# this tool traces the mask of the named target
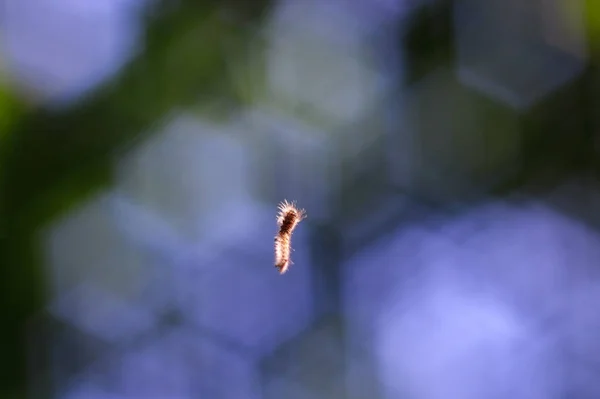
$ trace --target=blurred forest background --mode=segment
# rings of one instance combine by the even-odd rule
[[[591,0],[287,0],[272,1],[112,0],[96,1],[2,0],[0,15],[0,398],[170,398],[245,399],[346,398],[351,399],[600,398],[600,186],[598,179],[600,152],[600,2]],[[309,214],[294,236],[293,266],[281,277],[273,266],[276,205],[282,199],[296,200]]]

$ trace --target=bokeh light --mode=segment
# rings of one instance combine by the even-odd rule
[[[598,328],[600,324],[600,238],[599,127],[598,8],[593,1],[353,0],[288,0],[249,2],[7,0],[0,14],[0,311],[0,398],[114,399],[318,399],[547,399],[600,397]],[[309,214],[293,233],[292,265],[282,276],[274,266],[277,203],[293,200]]]

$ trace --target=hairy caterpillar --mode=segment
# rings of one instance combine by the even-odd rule
[[[277,216],[277,223],[279,227],[279,231],[275,237],[275,267],[279,269],[280,274],[285,273],[291,263],[290,256],[291,250],[291,238],[294,230],[298,223],[306,217],[306,212],[302,208],[301,210],[297,209],[294,202],[289,202],[286,200],[279,204],[278,208],[279,212]]]

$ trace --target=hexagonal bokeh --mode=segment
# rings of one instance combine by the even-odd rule
[[[452,396],[470,398],[488,397],[500,394],[518,398],[546,398],[561,390],[559,356],[555,353],[556,343],[534,334],[523,325],[526,321],[517,317],[500,303],[483,296],[467,294],[449,281],[431,288],[437,293],[413,299],[409,309],[390,309],[387,321],[381,321],[385,326],[379,338],[378,357],[381,374],[388,397],[396,397],[399,393],[432,398]],[[390,314],[397,313],[403,315],[397,320]]]
[[[455,217],[440,217],[434,224],[402,227],[354,258],[345,268],[344,296],[348,339],[352,353],[360,353],[372,362],[376,374],[361,383],[357,373],[349,380],[350,390],[360,389],[359,385],[381,386],[383,398],[404,395],[433,398],[453,396],[479,398],[500,392],[511,397],[544,398],[555,397],[579,384],[578,392],[591,392],[592,386],[576,381],[586,375],[578,372],[564,380],[564,370],[571,364],[578,369],[598,355],[588,332],[600,313],[593,310],[591,304],[597,299],[595,287],[600,279],[593,266],[600,257],[598,235],[583,225],[532,202],[491,204]]]
[[[269,52],[267,58],[267,75],[269,91],[272,101],[280,107],[293,110],[304,109],[319,118],[326,121],[329,126],[346,126],[369,111],[379,99],[386,89],[384,77],[370,61],[366,39],[370,31],[369,18],[361,18],[358,8],[350,7],[351,3],[337,1],[321,2],[312,0],[300,2],[291,0],[279,2],[273,11],[266,33],[269,44]]]
[[[130,0],[122,1],[84,2],[32,0],[9,0],[4,2],[2,30],[3,50],[12,77],[23,88],[49,105],[54,105],[71,102],[94,88],[111,76],[135,54],[140,29],[139,8],[146,1]]]
[[[238,241],[222,252],[207,252],[175,267],[178,305],[184,319],[198,328],[204,329],[247,348],[257,355],[269,353],[281,343],[303,330],[311,323],[314,316],[312,282],[312,268],[305,235],[301,225],[292,240],[292,266],[283,276],[273,266],[273,233],[274,220],[272,212],[265,212],[260,222],[256,224],[249,237],[242,241]]]
[[[246,180],[248,162],[244,143],[227,131],[214,132],[190,118],[175,119],[165,133],[127,154],[118,162],[116,191],[102,194],[52,224],[46,231],[45,238],[53,296],[50,311],[60,319],[91,336],[110,343],[107,350],[97,355],[103,359],[100,374],[112,381],[123,381],[112,391],[144,396],[153,390],[170,395],[188,397],[188,388],[195,392],[208,392],[209,396],[237,398],[244,391],[247,397],[257,389],[255,361],[306,328],[314,318],[312,268],[307,243],[308,221],[303,223],[293,237],[292,267],[282,277],[274,266],[273,237],[277,231],[275,206],[266,206],[252,199],[251,180]],[[191,388],[184,382],[147,384],[139,378],[154,382],[153,371],[162,361],[160,331],[173,329],[162,319],[171,313],[198,336],[191,345],[196,348],[198,365],[179,365],[181,374],[198,367],[206,377]],[[132,364],[121,369],[126,376],[116,377],[114,345],[136,352],[134,342],[146,342],[142,355],[132,355]],[[78,387],[75,376],[91,372],[83,366],[71,374],[64,384],[73,384],[73,396],[80,390],[102,390],[107,383],[93,379]],[[239,375],[231,375],[234,359],[239,359]],[[129,364],[129,356],[117,362]]]
[[[205,122],[191,115],[176,113],[165,121],[153,136],[116,160],[116,188],[119,193],[155,213],[185,239],[191,242],[204,241],[220,247],[226,246],[244,236],[253,223],[252,213],[235,212],[252,201],[252,172],[248,150],[236,134],[238,127],[234,125],[220,125]],[[227,223],[235,219],[235,224]]]
[[[396,105],[400,113],[396,120],[396,128],[391,132],[388,149],[392,178],[395,185],[410,194],[435,203],[443,203],[467,199],[476,198],[489,190],[505,184],[520,173],[523,135],[517,114],[502,105],[488,100],[460,84],[451,70],[440,68],[406,90]]]
[[[339,318],[329,317],[322,320],[294,339],[278,348],[273,354],[263,361],[262,367],[264,386],[264,399],[287,398],[293,399],[308,398],[346,398],[344,382],[347,361],[344,349],[343,335]]]
[[[260,353],[271,350],[280,340],[303,329],[312,318],[311,268],[302,227],[293,237],[293,260],[296,264],[282,277],[273,266],[276,206],[266,207],[253,199],[252,179],[248,178],[250,164],[247,144],[230,133],[240,128],[234,124],[220,132],[206,131],[191,118],[183,118],[172,124],[166,132],[127,157],[120,165],[120,190],[126,203],[131,198],[130,205],[121,208],[132,217],[127,220],[165,228],[153,229],[161,240],[147,236],[148,229],[128,229],[128,233],[155,250],[167,239],[169,243],[163,250],[176,252],[164,255],[165,266],[173,278],[174,305],[191,324],[214,332]]]
[[[317,127],[307,121],[287,115],[268,107],[258,108],[249,109],[243,114],[238,122],[241,129],[247,137],[247,147],[252,153],[252,161],[254,165],[257,194],[267,202],[274,204],[283,199],[295,200],[299,206],[310,210],[310,220],[327,220],[333,214],[334,194],[339,190],[340,174],[340,160],[343,156],[337,144],[344,139],[341,134]],[[348,141],[361,140],[356,137],[350,137]]]
[[[458,72],[462,82],[518,110],[528,109],[546,96],[582,73],[587,60],[585,35],[583,23],[583,1],[571,1],[568,6],[562,1],[531,2],[494,0],[485,3],[469,0],[456,1],[454,24],[457,38],[458,56]]]
[[[147,266],[151,264],[141,251],[124,240],[113,217],[109,194],[102,193],[82,206],[56,221],[45,230],[44,242],[50,298],[50,311],[56,316],[76,326],[87,333],[112,342],[120,342],[153,327],[156,312],[163,305],[160,290],[155,282],[162,277]]]
[[[227,399],[243,397],[258,399],[260,391],[258,370],[256,362],[252,357],[236,348],[213,339],[201,331],[192,329],[184,325],[171,327],[166,333],[149,336],[133,345],[106,354],[105,358],[88,368],[64,390],[64,398],[108,397],[113,398],[164,397],[183,399],[198,397],[217,397]]]
[[[391,193],[372,205],[369,213],[360,217],[347,218],[339,223],[339,229],[343,258],[351,258],[381,238],[381,232],[393,228],[398,225],[410,221],[420,220],[428,215],[432,210],[424,205],[420,206],[419,202],[412,200],[408,195],[396,194]]]
[[[263,399],[259,362],[259,358],[249,351],[241,350],[237,347],[219,339],[208,339],[204,337],[199,342],[198,358],[201,362],[197,372],[197,376],[203,375],[199,391],[201,397],[217,397],[227,399],[234,399],[242,397],[253,399]],[[201,329],[198,333],[202,333]]]
[[[363,177],[374,170],[381,171],[379,180],[384,180],[386,187],[389,183],[386,160],[384,155],[386,126],[374,116],[367,120],[357,120],[353,125],[346,128],[334,129],[321,126],[308,118],[293,117],[274,108],[264,107],[255,107],[242,114],[238,122],[241,130],[246,134],[247,147],[252,153],[257,194],[266,201],[275,204],[283,198],[296,200],[300,206],[311,210],[309,219],[326,222],[343,212],[339,207],[339,197],[345,195],[344,186],[352,185],[357,174]],[[382,113],[374,112],[378,117]]]
[[[528,2],[510,1],[283,0],[276,4],[249,41],[237,40],[238,29],[215,12],[209,26],[190,30],[222,33],[226,40],[215,40],[215,66],[233,49],[227,76],[214,79],[216,89],[251,90],[237,95],[247,101],[223,120],[209,120],[188,110],[176,110],[156,124],[153,135],[114,155],[114,186],[93,196],[46,226],[41,235],[48,287],[48,305],[28,326],[33,397],[44,391],[62,398],[374,398],[550,398],[600,396],[594,380],[600,348],[596,335],[600,322],[600,274],[594,268],[600,258],[596,185],[588,179],[572,180],[535,201],[523,195],[492,201],[489,194],[523,176],[539,155],[558,169],[578,157],[587,162],[589,91],[575,83],[588,62],[576,0],[566,13],[559,1]],[[67,7],[10,0],[2,28],[7,70],[24,86],[57,105],[74,100],[120,68],[135,48],[139,0]],[[309,213],[293,235],[292,267],[281,276],[273,265],[277,201],[294,200]],[[66,129],[69,111],[49,117]],[[101,104],[113,101],[108,89]]]

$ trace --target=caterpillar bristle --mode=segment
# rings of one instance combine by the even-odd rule
[[[291,247],[291,237],[295,228],[299,222],[305,218],[306,214],[305,210],[296,208],[296,204],[295,201],[290,202],[284,199],[278,206],[277,222],[279,226],[279,231],[275,239],[275,267],[279,269],[280,274],[285,273],[289,267],[293,263],[290,258],[290,254],[293,249]]]

